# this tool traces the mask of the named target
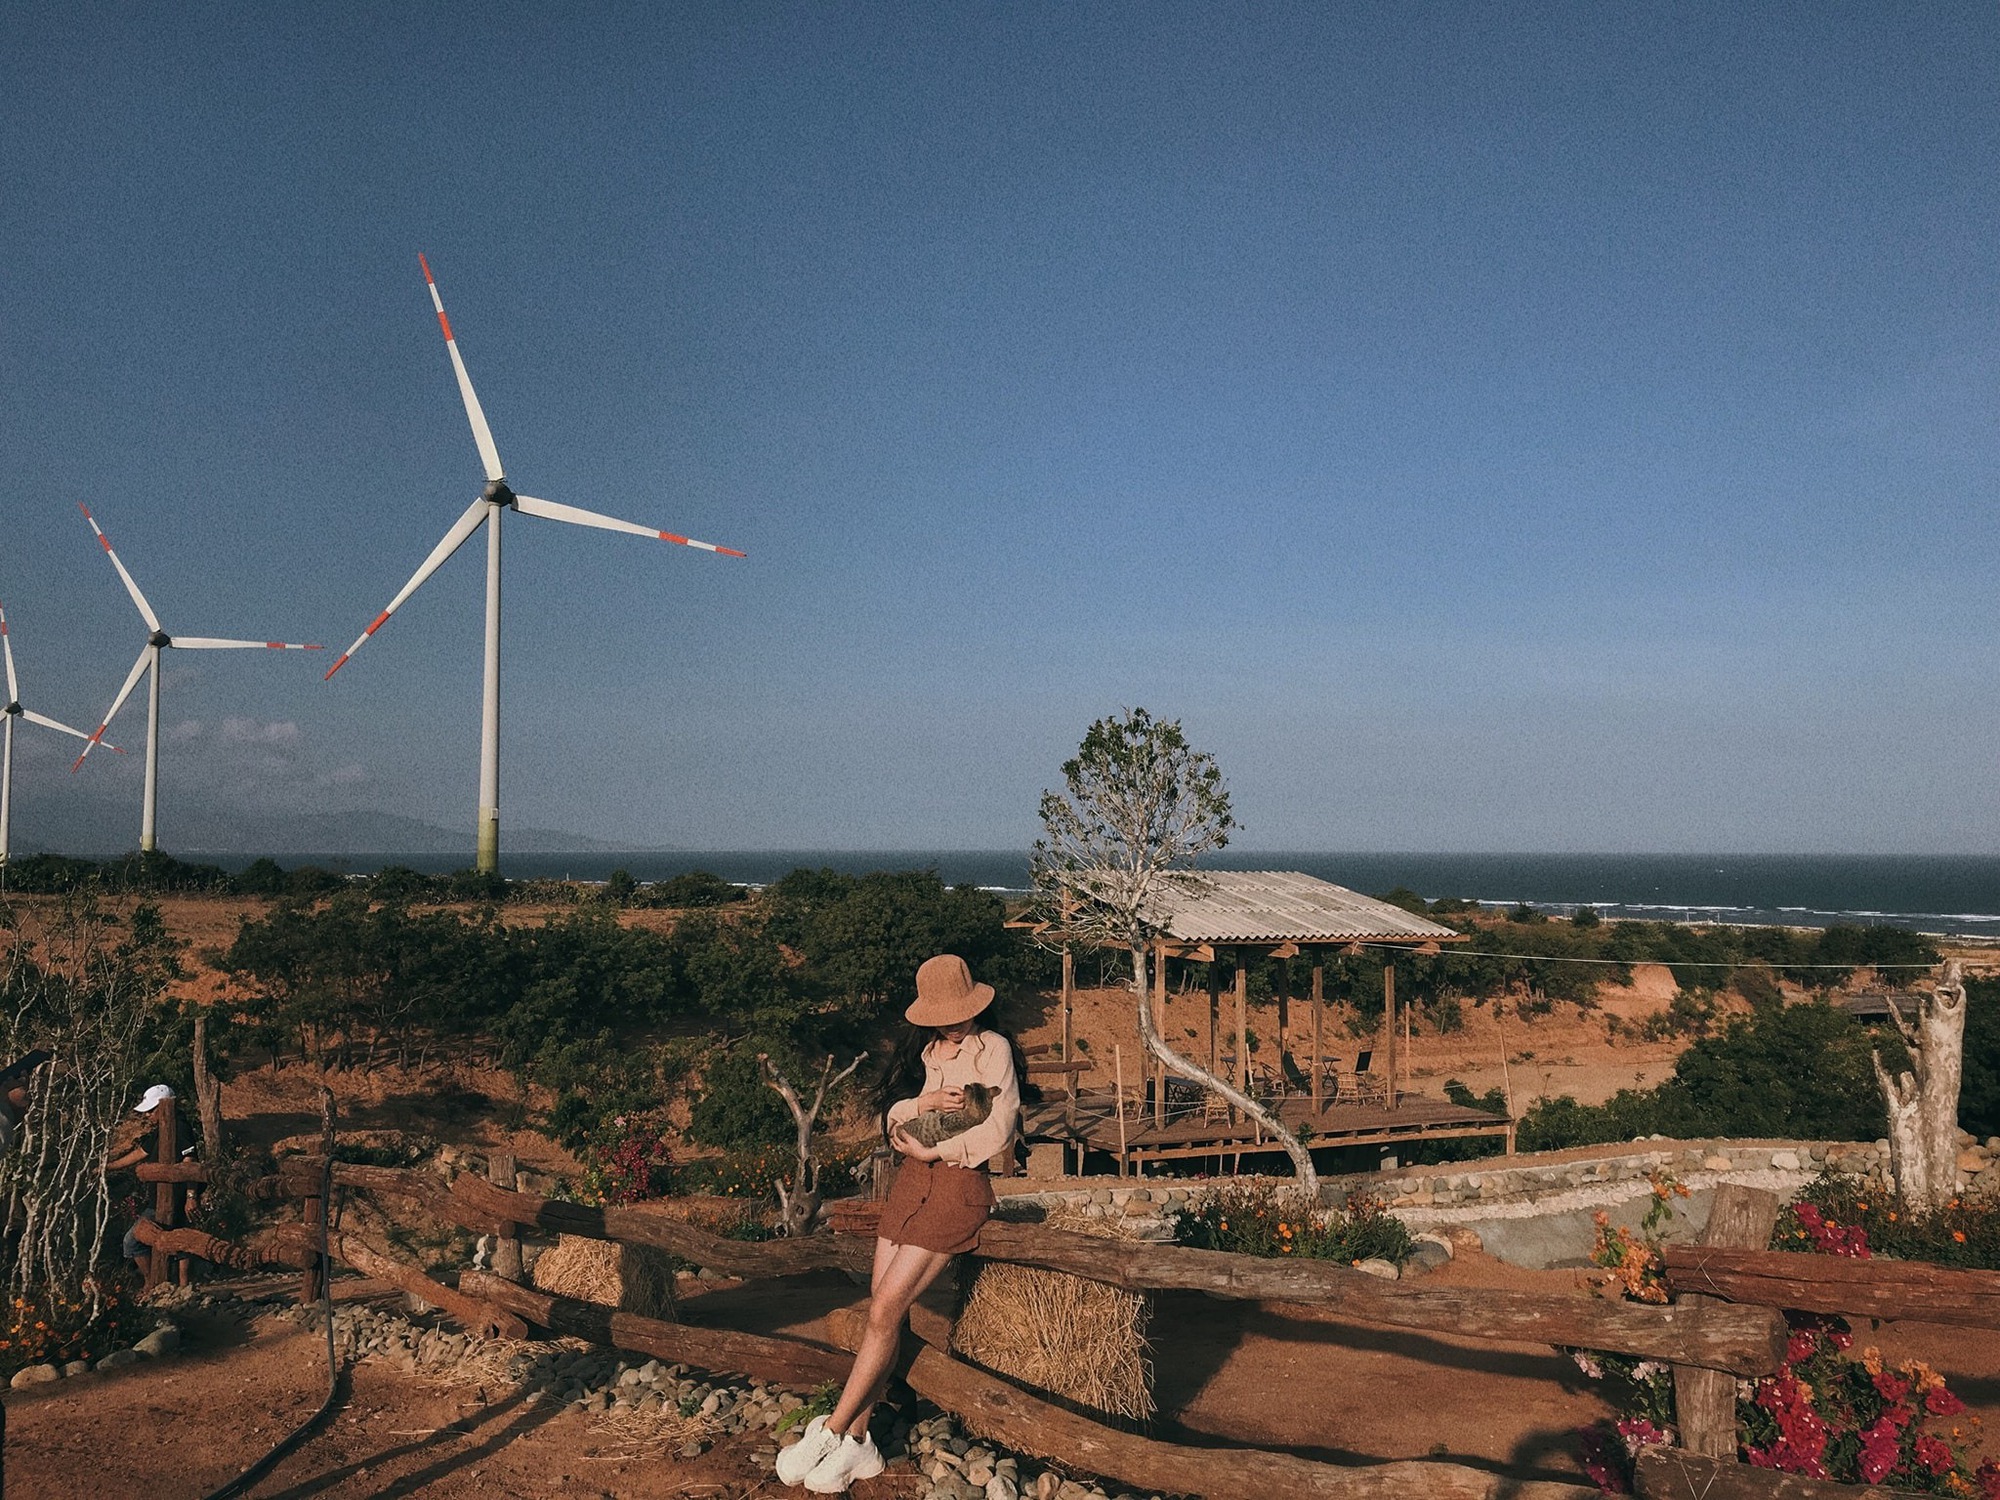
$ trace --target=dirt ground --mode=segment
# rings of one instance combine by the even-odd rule
[[[1436,1456],[1515,1476],[1577,1480],[1573,1431],[1608,1413],[1595,1384],[1548,1347],[1496,1344],[1352,1324],[1292,1322],[1249,1305],[1171,1294],[1156,1304],[1153,1333],[1163,1436],[1206,1445],[1275,1447],[1340,1465]],[[793,1494],[751,1463],[762,1436],[731,1437],[697,1459],[632,1455],[629,1437],[572,1408],[532,1403],[508,1391],[449,1386],[369,1360],[347,1374],[333,1418],[251,1493],[259,1500],[387,1500],[391,1497],[573,1496],[649,1500],[670,1496],[754,1497]],[[240,1471],[319,1404],[325,1392],[324,1344],[289,1321],[269,1316],[247,1326],[222,1316],[188,1319],[189,1346],[174,1358],[7,1395],[6,1492],[13,1500],[86,1500],[119,1495],[195,1500]],[[820,1336],[823,1313],[859,1295],[844,1277],[822,1274],[721,1289],[690,1300],[689,1316],[721,1326]],[[2000,1344],[1981,1332],[1908,1324],[1872,1332],[1860,1325],[1856,1341],[1878,1344],[1893,1361],[1914,1355],[1934,1363],[1986,1424],[2000,1423]],[[1576,1272],[1525,1272],[1472,1251],[1435,1273],[1429,1285],[1576,1290]],[[906,1500],[923,1488],[905,1463],[854,1490],[859,1500]]]

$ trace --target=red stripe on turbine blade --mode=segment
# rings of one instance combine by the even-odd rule
[[[86,505],[79,502],[78,505],[79,510],[90,520],[94,522],[94,518]]]
[[[389,612],[385,610],[370,624],[364,632],[364,636],[372,636],[390,617]]]
[[[278,642],[265,642],[266,649],[285,649],[284,643]]]
[[[328,680],[349,660],[349,654],[343,653],[332,665],[324,675],[323,680]]]
[[[725,547],[718,546],[716,550],[720,554],[734,557],[747,558],[747,553],[741,550]]]
[[[434,279],[428,264],[427,259],[423,252],[419,252],[419,258],[427,283],[434,283]]]
[[[98,537],[102,549],[109,553],[113,551],[107,537],[99,530]]]
[[[689,538],[666,531],[662,531],[657,534],[660,540],[682,545],[689,545]]]
[[[449,343],[453,341],[453,334],[445,312],[440,308],[438,312],[438,317],[445,340]]]

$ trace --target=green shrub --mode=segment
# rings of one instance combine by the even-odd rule
[[[1802,1190],[1780,1216],[1771,1241],[1772,1250],[1822,1250],[1859,1230],[1862,1236],[1859,1247],[1868,1255],[1973,1269],[2000,1270],[2000,1204],[1970,1202],[1957,1196],[1935,1211],[1912,1206],[1898,1195],[1870,1190],[1858,1178],[1824,1172]],[[1801,1205],[1815,1211],[1817,1216],[1800,1214]]]
[[[1305,1199],[1295,1187],[1266,1178],[1240,1178],[1205,1189],[1171,1219],[1175,1243],[1190,1247],[1269,1257],[1288,1256],[1356,1262],[1375,1257],[1399,1264],[1414,1247],[1407,1228],[1373,1199],[1358,1194],[1350,1197],[1344,1210],[1327,1213]]]

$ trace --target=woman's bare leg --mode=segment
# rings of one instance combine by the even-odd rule
[[[879,1239],[868,1321],[838,1404],[826,1423],[826,1431],[864,1436],[875,1404],[888,1380],[909,1308],[951,1260],[953,1256],[912,1245],[896,1245]]]

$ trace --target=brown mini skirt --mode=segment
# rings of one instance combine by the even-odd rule
[[[916,1245],[938,1253],[957,1254],[972,1250],[996,1200],[987,1172],[947,1163],[929,1162],[903,1157],[879,1220],[877,1236],[892,1243]]]

